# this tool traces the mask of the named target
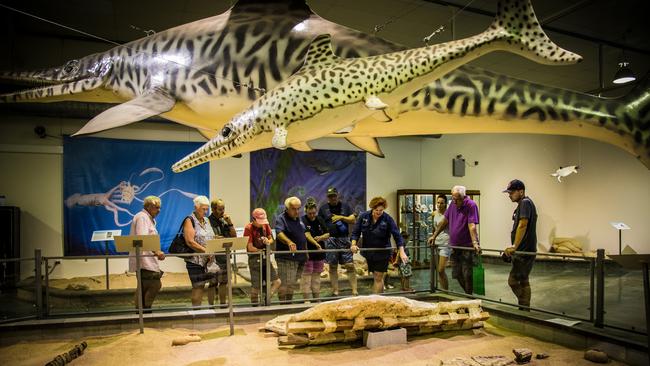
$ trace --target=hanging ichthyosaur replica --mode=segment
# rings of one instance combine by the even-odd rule
[[[71,61],[60,67],[34,72],[9,72],[0,74],[0,79],[46,83],[50,85],[0,96],[3,102],[43,102],[72,101],[120,103],[93,118],[78,134],[88,134],[125,125],[156,115],[197,129],[208,138],[216,138],[233,129],[227,123],[259,98],[264,97],[298,71],[304,71],[316,65],[303,66],[308,48],[316,49],[314,39],[323,48],[324,33],[331,34],[335,59],[352,63],[356,57],[357,67],[364,65],[363,57],[399,52],[403,47],[322,19],[301,2],[269,2],[261,6],[255,1],[240,1],[225,13],[163,31],[104,52]],[[561,89],[547,87],[462,65],[471,59],[491,50],[499,43],[520,53],[528,51],[539,61],[557,63],[576,62],[580,57],[548,43],[549,50],[535,49],[535,43],[546,38],[537,21],[521,17],[522,22],[497,23],[481,35],[495,37],[493,41],[471,50],[456,50],[470,55],[452,55],[437,65],[435,72],[409,80],[410,86],[382,95],[364,95],[360,114],[345,122],[337,121],[343,128],[324,132],[323,136],[344,137],[357,146],[376,155],[382,156],[376,137],[449,133],[498,132],[538,133],[580,136],[595,139],[619,146],[650,166],[650,132],[647,78],[629,96],[619,99],[606,99]],[[295,125],[288,128],[285,142],[282,128],[275,138],[277,147],[289,146],[305,150],[310,139],[301,137]],[[521,9],[520,16],[534,15],[528,2],[516,1],[499,4],[501,15]],[[236,147],[243,152],[274,146],[267,131],[263,142],[254,139]],[[336,97],[331,92],[309,96],[323,99],[325,113]],[[345,89],[339,88],[339,100],[348,99]],[[399,70],[387,75],[398,81]],[[525,42],[520,46],[513,46],[517,40]],[[548,58],[544,59],[535,53],[545,53]],[[361,70],[372,78],[374,74]]]

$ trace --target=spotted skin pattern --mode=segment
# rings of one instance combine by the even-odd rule
[[[650,75],[646,76],[628,96],[616,99],[601,98],[594,96],[563,89],[532,84],[525,81],[466,66],[453,74],[446,75],[420,90],[402,99],[399,104],[398,113],[403,114],[420,110],[427,110],[442,114],[453,114],[465,117],[480,117],[484,116],[509,121],[538,121],[541,129],[545,123],[559,122],[568,124],[572,123],[604,129],[622,138],[624,142],[622,147],[632,153],[647,166],[650,166]]]
[[[124,100],[132,99],[155,87],[165,88],[179,102],[187,102],[206,96],[222,96],[230,98],[244,98],[248,104],[256,99],[266,90],[272,88],[298,70],[302,64],[313,35],[297,33],[293,30],[298,23],[309,29],[331,29],[337,38],[336,53],[344,57],[356,57],[360,55],[358,48],[373,48],[378,52],[394,51],[402,48],[389,42],[354,31],[327,21],[312,13],[308,6],[291,8],[269,6],[265,4],[250,5],[245,2],[219,15],[167,30],[112,49],[107,52],[95,54],[77,60],[73,60],[60,67],[34,72],[0,72],[0,78],[7,80],[67,83],[61,86],[49,86],[0,96],[0,100],[6,102],[37,101],[43,98],[63,95],[70,96],[100,87],[113,93]],[[99,69],[105,71],[100,77],[96,77]],[[65,100],[76,100],[72,97]]]
[[[511,51],[541,63],[550,64],[565,64],[579,62],[581,57],[554,45],[540,27],[529,1],[514,1],[499,2],[495,21],[485,32],[462,40],[375,56],[349,59],[336,57],[331,48],[330,35],[317,36],[308,50],[304,67],[291,77],[256,101],[245,111],[226,124],[222,133],[211,140],[202,147],[173,165],[172,170],[179,172],[210,160],[234,155],[243,152],[242,146],[260,141],[264,132],[273,134],[272,143],[275,148],[287,148],[278,135],[285,135],[287,129],[292,128],[289,138],[290,142],[304,142],[326,135],[344,127],[352,120],[370,115],[371,111],[362,112],[354,106],[373,96],[381,96],[389,101],[410,94],[461,65],[488,52],[499,50]]]
[[[262,94],[261,90],[241,86],[236,80],[264,89],[272,89],[300,68],[314,35],[330,32],[335,43],[334,54],[347,58],[388,53],[405,48],[370,35],[355,31],[321,18],[304,4],[290,7],[277,2],[260,4],[238,1],[233,8],[220,15],[180,26],[101,53],[71,61],[60,67],[34,72],[0,72],[0,78],[55,85],[0,96],[0,101],[8,102],[70,100],[120,103],[158,88],[152,87],[151,75],[164,76],[163,85],[176,87],[165,91],[181,105],[207,96],[217,108],[215,112],[193,109],[192,115],[181,115],[175,110],[162,116],[192,127],[196,127],[209,138],[236,114],[245,108]],[[427,111],[432,114],[414,129],[392,128],[387,124],[377,124],[372,117],[359,121],[351,134],[380,137],[401,135],[447,133],[440,126],[439,113],[445,114],[445,120],[462,116],[462,120],[475,121],[473,117],[488,116],[490,122],[502,119],[528,126],[524,131],[530,133],[546,133],[549,125],[559,120],[568,125],[583,119],[595,126],[603,127],[624,139],[618,143],[606,137],[600,140],[622,147],[636,156],[650,169],[650,127],[648,123],[648,83],[641,84],[632,97],[619,100],[606,100],[570,91],[551,88],[466,66],[461,66],[436,82],[395,103],[401,117],[392,123],[401,127],[410,118],[408,112]],[[561,128],[557,133],[593,138],[593,134],[583,129],[574,133]],[[193,48],[193,57],[188,64],[181,56]],[[461,131],[465,133],[476,131],[473,124]],[[87,92],[97,92],[97,96],[89,98],[82,97]],[[578,109],[583,117],[574,116]],[[331,136],[344,137],[349,135],[337,134]],[[256,148],[270,147],[271,143]],[[183,61],[182,66],[174,61]]]

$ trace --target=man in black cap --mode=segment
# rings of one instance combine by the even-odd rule
[[[508,279],[508,283],[518,300],[518,304],[523,306],[530,307],[531,291],[529,280],[529,275],[532,269],[535,259],[535,254],[537,250],[537,242],[536,229],[537,213],[536,208],[532,200],[525,195],[525,184],[516,178],[509,183],[507,187],[503,192],[508,193],[512,202],[516,202],[518,205],[513,214],[513,225],[511,233],[511,247],[505,249],[504,258],[512,260],[512,268]],[[523,254],[523,252],[530,253],[532,254]],[[519,308],[522,310],[528,310],[524,308]]]
[[[351,246],[349,225],[355,224],[356,218],[349,205],[340,201],[337,189],[333,187],[329,187],[327,191],[327,196],[328,202],[319,208],[318,215],[326,222],[331,237],[325,241],[325,249],[345,249],[349,250]],[[329,272],[333,295],[339,297],[338,270],[339,263],[346,269],[353,296],[358,295],[356,273],[353,260],[353,253],[349,251],[341,252],[326,252],[326,261],[329,266]]]

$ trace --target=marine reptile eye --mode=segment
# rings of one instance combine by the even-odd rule
[[[79,69],[79,61],[77,60],[70,60],[64,65],[63,70],[66,74],[69,74],[77,72]]]
[[[221,132],[221,135],[225,138],[229,136],[232,131],[230,127],[224,126]]]

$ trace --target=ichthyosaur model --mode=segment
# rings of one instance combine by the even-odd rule
[[[0,96],[0,102],[44,102],[71,101],[120,103],[95,118],[78,133],[92,133],[124,125],[158,114],[170,120],[195,128],[210,139],[237,113],[245,109],[266,90],[270,90],[291,75],[302,65],[307,48],[316,35],[327,32],[332,35],[336,55],[343,57],[358,57],[404,50],[403,46],[328,21],[313,13],[307,5],[299,1],[269,1],[260,6],[259,1],[239,1],[223,14],[176,27],[97,54],[70,61],[63,66],[39,71],[0,73],[0,79],[42,83],[47,85]],[[331,136],[346,137],[360,147],[381,154],[374,137],[446,133],[498,132],[539,133],[578,136],[600,140],[620,147],[633,154],[650,168],[650,131],[647,83],[629,98],[610,100],[515,79],[469,66],[461,66],[435,82],[388,108],[387,114],[399,116],[393,123],[381,123],[375,116],[361,120]]]
[[[394,123],[385,123],[377,118],[368,118],[359,122],[346,133],[337,136],[352,139],[366,139],[370,138],[435,134],[454,134],[471,132],[480,133],[527,133],[565,135],[587,137],[617,146],[631,154],[650,169],[650,74],[641,79],[628,95],[618,98],[604,98],[564,89],[540,85],[468,66],[464,66],[401,100],[392,112],[398,116]]]
[[[220,133],[203,146],[173,165],[172,170],[179,172],[210,160],[234,155],[268,146],[283,149],[291,146],[299,150],[309,149],[306,142],[336,132],[360,120],[380,111],[390,117],[385,111],[391,105],[419,90],[459,66],[491,51],[504,50],[519,54],[534,61],[546,64],[568,64],[580,61],[581,57],[557,46],[548,38],[541,28],[529,1],[499,1],[495,20],[485,31],[472,37],[440,44],[375,56],[356,58],[340,58],[333,53],[330,34],[317,36],[308,49],[304,65],[299,71],[260,98],[224,126]],[[363,146],[368,151],[380,154],[377,147]]]

